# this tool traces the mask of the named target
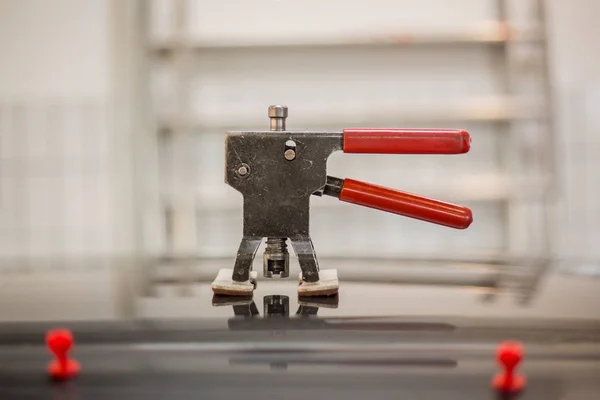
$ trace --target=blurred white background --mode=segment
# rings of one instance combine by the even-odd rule
[[[535,13],[538,1],[480,0],[325,1],[271,0],[136,1],[100,0],[0,0],[0,259],[39,262],[59,258],[117,257],[135,255],[233,258],[241,236],[241,196],[223,183],[223,133],[227,130],[267,127],[267,105],[281,102],[290,106],[289,129],[340,129],[352,126],[421,126],[469,129],[473,139],[472,151],[466,155],[442,157],[333,155],[329,165],[330,175],[360,179],[467,205],[473,208],[475,222],[468,231],[455,231],[337,202],[328,198],[312,200],[312,234],[319,257],[462,259],[484,256],[495,261],[508,255],[549,256],[573,268],[593,268],[600,260],[600,151],[600,51],[598,47],[600,4],[596,0],[542,1],[546,23]],[[506,16],[498,12],[506,2]]]

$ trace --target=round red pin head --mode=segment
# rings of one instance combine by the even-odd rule
[[[504,368],[503,372],[498,374],[493,378],[492,385],[495,389],[505,392],[516,392],[521,390],[525,387],[526,380],[525,376],[515,373],[516,368],[520,363],[523,357],[523,348],[521,344],[517,342],[505,342],[500,344],[497,351],[497,362]]]
[[[54,329],[46,333],[46,343],[49,350],[56,358],[48,364],[48,372],[51,378],[60,380],[67,379],[74,377],[80,372],[80,365],[76,360],[69,358],[68,354],[72,348],[74,342],[72,333],[66,329]]]

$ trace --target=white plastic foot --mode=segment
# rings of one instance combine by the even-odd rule
[[[256,271],[250,271],[250,280],[243,282],[237,282],[232,280],[233,270],[231,269],[221,269],[212,284],[212,289],[215,294],[235,296],[251,296],[256,285],[257,273]]]
[[[297,290],[299,296],[331,296],[337,294],[339,289],[339,283],[337,269],[319,270],[319,281],[315,282],[306,282],[302,281],[302,274],[299,275],[300,283]]]

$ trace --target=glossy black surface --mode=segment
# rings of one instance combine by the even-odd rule
[[[502,340],[519,340],[525,344],[526,358],[520,369],[529,380],[521,399],[597,399],[600,388],[600,287],[597,279],[549,271],[540,282],[532,285],[524,271],[500,270],[503,284],[470,278],[467,285],[382,284],[359,279],[340,266],[342,285],[339,297],[323,299],[297,299],[293,281],[260,281],[254,296],[249,299],[214,297],[201,271],[184,281],[167,278],[158,271],[143,280],[137,273],[111,266],[85,270],[65,269],[60,274],[74,289],[57,288],[49,284],[58,272],[33,270],[28,276],[14,272],[2,275],[4,292],[0,297],[0,399],[129,399],[264,398],[431,399],[501,399],[489,386],[497,370],[494,351]],[[76,339],[75,357],[84,367],[78,380],[65,383],[49,382],[44,371],[50,357],[43,343],[46,330],[60,325],[72,329]]]

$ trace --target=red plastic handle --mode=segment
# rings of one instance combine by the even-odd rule
[[[390,129],[368,128],[348,128],[343,130],[343,153],[399,154],[462,154],[469,151],[471,139],[469,133],[463,130],[419,129]]]
[[[345,179],[339,196],[339,200],[405,216],[458,229],[466,229],[472,223],[473,219],[471,210],[465,207],[444,202],[380,186],[349,179]]]

